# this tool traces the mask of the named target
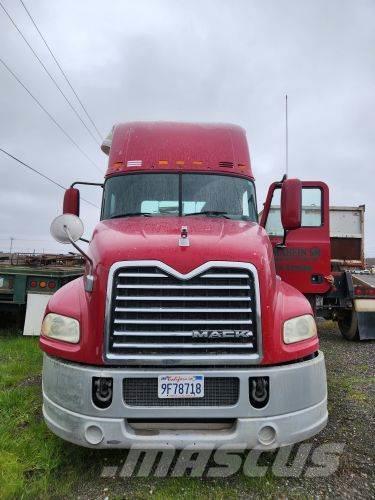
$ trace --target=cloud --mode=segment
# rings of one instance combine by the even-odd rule
[[[270,183],[281,178],[284,171],[284,93],[289,92],[290,175],[309,180],[323,180],[330,185],[332,203],[338,205],[366,204],[366,253],[375,256],[375,203],[373,195],[375,132],[370,114],[375,107],[375,3],[371,0],[356,2],[345,0],[278,1],[172,0],[109,1],[104,4],[96,0],[77,2],[70,0],[50,2],[40,0],[27,5],[103,134],[107,133],[114,122],[136,120],[225,121],[237,123],[246,128],[256,177],[260,205]],[[100,175],[36,105],[19,85],[0,67],[1,146],[65,185],[77,179],[99,180]],[[1,155],[0,240],[9,236],[49,238],[48,224],[60,209],[62,192]],[[106,158],[65,103],[6,17],[0,11],[0,31],[2,35],[0,54],[89,156],[104,170]],[[21,6],[8,0],[6,6],[65,91],[69,91],[32,27]],[[87,206],[83,216],[90,233],[99,214]],[[84,196],[98,203],[100,194],[85,190]],[[51,241],[50,248],[63,249]]]

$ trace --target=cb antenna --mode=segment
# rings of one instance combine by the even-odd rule
[[[289,162],[288,153],[288,96],[286,93],[285,98],[285,174],[287,178],[288,176],[288,160]]]

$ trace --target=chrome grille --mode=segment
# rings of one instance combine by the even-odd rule
[[[257,299],[255,280],[252,272],[244,263],[242,268],[229,263],[224,266],[215,263],[199,272],[200,268],[186,276],[181,275],[162,263],[155,265],[130,265],[125,263],[113,272],[112,286],[109,290],[112,296],[108,319],[107,360],[111,362],[123,361],[127,364],[150,365],[187,365],[248,364],[259,358],[258,351],[256,303]]]
[[[178,398],[164,399],[158,398],[158,379],[153,377],[150,378],[140,377],[138,378],[128,378],[123,380],[123,396],[125,404],[129,406],[165,407],[188,406],[231,406],[237,403],[239,396],[239,379],[235,377],[205,377],[205,392],[203,398]]]

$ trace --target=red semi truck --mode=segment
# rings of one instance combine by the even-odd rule
[[[244,129],[233,125],[166,123],[129,123],[117,125],[101,148],[110,155],[103,188],[101,219],[95,229],[87,251],[85,274],[57,291],[49,301],[42,326],[40,344],[44,354],[43,379],[44,417],[50,429],[62,438],[83,446],[105,448],[140,446],[208,447],[241,446],[269,449],[307,439],[323,429],[328,419],[325,362],[319,347],[312,297],[329,293],[334,283],[330,260],[328,187],[323,183],[286,179],[271,186],[260,225],[258,219],[254,181]],[[84,230],[79,216],[79,191],[74,185],[64,194],[64,213],[52,224],[52,232],[60,242],[76,244]],[[268,220],[269,232],[279,216],[284,235],[268,235],[264,228]]]

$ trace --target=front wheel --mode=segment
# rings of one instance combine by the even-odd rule
[[[355,341],[359,340],[358,320],[356,311],[352,310],[348,311],[344,311],[343,315],[338,318],[338,325],[341,333],[344,338],[348,340]]]

